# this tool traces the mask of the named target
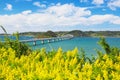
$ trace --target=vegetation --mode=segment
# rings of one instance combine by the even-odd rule
[[[0,42],[0,48],[4,48],[7,49],[11,48],[11,49],[15,50],[16,54],[15,55],[16,57],[20,57],[22,55],[28,55],[29,54],[31,50],[28,46],[29,45],[24,44],[20,42],[19,41],[19,33],[18,32],[12,35],[16,37],[16,40],[11,40],[8,36],[7,32],[4,28],[4,27],[1,26],[1,27],[5,33],[5,38],[4,42]]]
[[[57,34],[51,31],[48,31],[44,34],[48,37],[57,37]]]
[[[48,32],[30,32],[20,33],[20,35],[25,35],[30,36],[28,35],[33,36],[36,38],[44,38],[57,37],[57,34],[55,32],[51,31],[46,31]]]
[[[70,34],[71,34],[77,37],[84,36],[86,35],[81,31],[79,30],[74,30],[67,33]]]
[[[19,33],[15,34],[17,38],[16,40],[12,41],[6,37],[6,39],[4,43],[0,43],[0,80],[119,80],[120,76],[120,51],[119,49],[114,47],[110,47],[108,43],[106,42],[104,38],[101,38],[99,42],[98,42],[102,47],[105,51],[105,53],[102,52],[98,50],[98,52],[97,50],[98,55],[96,58],[90,59],[85,56],[84,51],[80,51],[80,53],[77,48],[71,51],[63,52],[61,48],[57,49],[59,50],[57,51],[46,52],[45,49],[41,49],[40,51],[30,51],[28,47],[24,44],[23,44],[18,41],[19,35],[17,34]]]
[[[120,37],[120,31],[82,31],[78,30],[75,30],[71,31],[61,31],[55,32],[51,31],[43,32],[30,32],[20,33],[20,35],[32,35],[36,37],[36,38],[40,38],[51,37],[62,36],[68,34],[74,35],[76,37],[98,37],[102,36],[109,37]]]
[[[87,31],[85,32],[86,36],[97,37],[101,36],[110,37],[120,37],[120,31]]]
[[[45,49],[41,49],[40,51],[33,51],[28,54],[24,48],[19,48],[19,44],[22,44],[19,42],[14,41],[14,43],[8,45],[8,44],[0,46],[0,80],[119,80],[120,74],[120,50],[117,48],[112,48],[105,42],[104,38],[100,38],[102,39],[99,41],[100,46],[101,44],[102,46],[105,51],[105,53],[104,53],[100,51],[96,52],[98,53],[98,57],[91,60],[85,56],[83,51],[79,53],[77,48],[71,51],[63,52],[61,48],[57,49],[59,50],[57,51],[46,52]],[[29,55],[25,55],[23,54],[24,52]],[[26,45],[21,45],[24,47],[26,47]],[[18,55],[21,57],[17,57],[16,54]],[[21,54],[19,55],[19,53],[23,53]],[[14,47],[18,46],[17,47],[17,48]],[[3,44],[5,43],[0,43]],[[18,52],[21,51],[23,52]]]

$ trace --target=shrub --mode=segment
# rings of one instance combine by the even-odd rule
[[[84,54],[79,56],[79,53],[77,48],[71,51],[63,52],[61,48],[58,49],[58,51],[53,51],[48,54],[47,53],[44,48],[39,51],[35,51],[30,54],[27,56],[23,55],[19,58],[15,56],[16,52],[15,49],[14,49],[10,47],[8,49],[3,47],[1,48],[0,49],[0,80],[8,80],[6,79],[13,80],[119,80],[120,76],[120,52],[118,48],[113,48],[109,47],[111,52],[108,54],[101,54],[102,57],[100,59],[99,57],[97,58],[91,63],[90,62],[86,60],[86,58]],[[114,54],[115,52],[119,52],[115,54]],[[113,58],[114,55],[114,60]],[[103,44],[102,46],[104,46]],[[83,51],[82,53],[84,53]]]
[[[17,58],[18,57],[20,57],[22,55],[26,55],[30,54],[31,50],[28,45],[25,44],[20,42],[19,39],[19,33],[18,32],[12,35],[13,36],[17,37],[16,38],[15,40],[11,40],[8,36],[7,31],[3,28],[5,27],[0,26],[3,30],[5,33],[5,38],[4,42],[0,42],[0,48],[4,47],[5,48],[7,49],[12,48],[14,50],[15,50]]]

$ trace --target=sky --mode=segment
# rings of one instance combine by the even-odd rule
[[[8,33],[21,32],[28,32],[30,31],[35,32],[52,30],[53,31],[69,31],[73,30],[92,31],[120,31],[120,0],[0,0],[0,25],[4,26],[4,27]],[[4,30],[0,29],[0,33],[3,33],[3,31]]]

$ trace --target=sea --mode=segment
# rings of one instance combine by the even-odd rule
[[[71,39],[60,41],[54,42],[42,44],[34,46],[30,46],[31,49],[36,50],[40,50],[41,48],[45,48],[47,52],[48,51],[57,50],[60,48],[62,48],[63,51],[73,50],[74,48],[78,48],[80,54],[83,50],[84,51],[86,56],[89,57],[93,56],[97,56],[97,50],[104,52],[104,51],[100,45],[98,45],[98,40],[99,42],[100,38],[94,37],[76,37]],[[106,37],[106,40],[108,44],[112,47],[118,47],[120,50],[120,38],[112,37]],[[34,38],[35,37],[29,36],[20,36],[20,40],[29,40]],[[3,41],[4,41],[4,36],[0,36],[0,40]],[[14,40],[16,38],[12,36],[10,36],[8,37]]]

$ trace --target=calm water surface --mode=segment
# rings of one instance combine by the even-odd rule
[[[76,46],[79,50],[80,52],[81,47],[85,52],[86,56],[88,56],[88,57],[92,55],[96,56],[97,54],[96,53],[96,49],[103,51],[102,49],[97,43],[99,40],[99,38],[84,37],[77,37],[79,38],[75,38],[68,40],[60,41],[52,43],[42,44],[36,46],[32,46],[30,47],[34,50],[44,48],[48,51],[50,51],[54,49],[55,50],[56,50],[60,47],[64,50],[62,51],[73,50]],[[106,40],[111,46],[118,47],[120,48],[120,38],[106,38]],[[20,40],[26,40],[31,39],[34,37],[22,36],[21,35]],[[0,40],[4,40],[4,36],[0,36]],[[14,39],[16,38],[12,36],[10,38]],[[36,42],[39,43],[41,42]],[[31,42],[30,44],[32,44]]]
[[[84,37],[77,37],[79,38],[75,38],[68,40],[61,41],[52,43],[44,44],[40,44],[42,45],[32,47],[33,49],[37,49],[44,48],[48,51],[51,51],[53,49],[57,50],[60,46],[63,50],[63,51],[72,50],[76,47],[79,49],[80,52],[81,47],[85,52],[87,57],[88,55],[88,57],[92,55],[98,55],[96,53],[96,49],[103,51],[101,47],[97,43],[99,40],[99,38]],[[120,38],[106,38],[106,40],[111,46],[118,47],[120,48]]]

